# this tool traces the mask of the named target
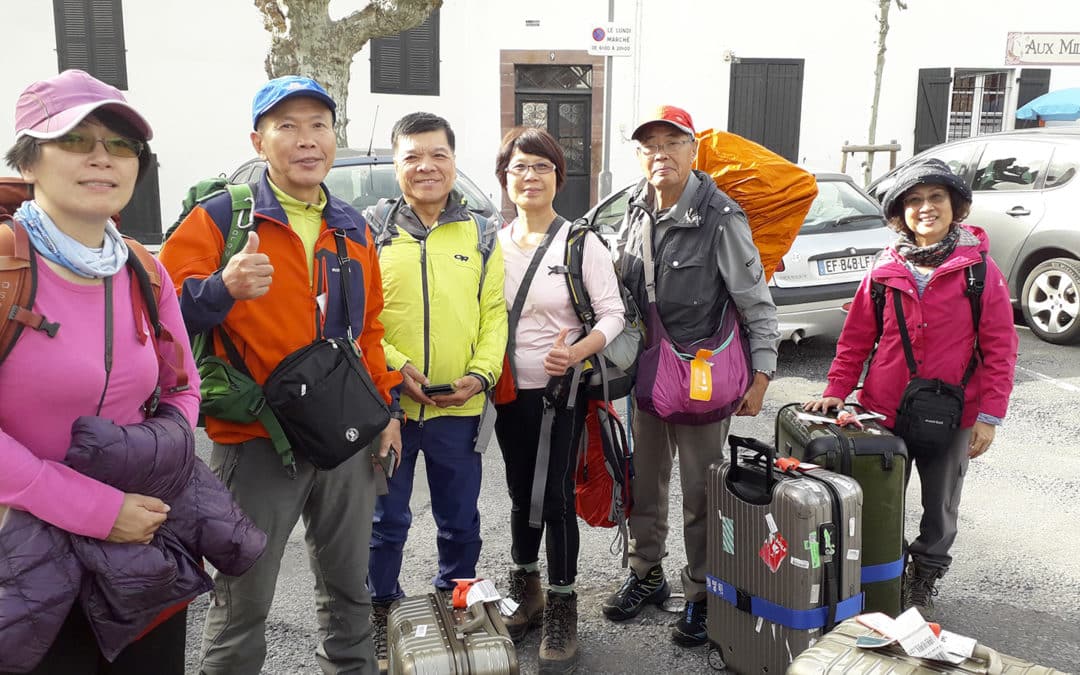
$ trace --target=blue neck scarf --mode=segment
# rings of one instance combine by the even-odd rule
[[[25,228],[35,249],[40,255],[82,277],[90,279],[99,279],[114,276],[125,264],[129,253],[128,248],[111,219],[106,219],[104,246],[100,248],[87,247],[59,229],[55,223],[34,200],[23,203],[14,215]]]

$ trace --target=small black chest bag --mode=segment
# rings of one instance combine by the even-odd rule
[[[960,428],[965,399],[965,389],[975,371],[980,357],[978,331],[981,313],[981,298],[985,277],[986,263],[984,252],[981,261],[967,269],[967,295],[970,301],[975,339],[972,354],[960,384],[952,384],[939,379],[917,378],[915,359],[903,312],[901,294],[896,288],[892,290],[895,311],[910,377],[902,396],[897,412],[894,432],[903,439],[913,454],[942,452],[951,444]]]

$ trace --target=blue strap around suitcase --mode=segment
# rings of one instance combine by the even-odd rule
[[[892,580],[899,577],[903,574],[904,566],[904,559],[902,558],[893,562],[867,566],[862,566],[861,571],[861,583],[866,584]]]
[[[706,587],[708,592],[722,599],[741,610],[774,623],[796,630],[809,630],[824,627],[828,621],[829,606],[803,610],[790,609],[756,596],[751,596],[741,592],[734,586],[712,575],[706,575]],[[861,613],[864,602],[864,596],[861,592],[837,603],[835,621],[837,623]]]

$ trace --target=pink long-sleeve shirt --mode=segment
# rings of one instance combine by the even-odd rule
[[[529,287],[524,308],[516,328],[514,361],[517,386],[522,389],[544,388],[551,378],[544,371],[543,361],[563,328],[569,329],[566,343],[571,344],[582,336],[584,329],[573,308],[565,276],[561,274],[551,274],[549,268],[564,265],[566,243],[571,223],[563,224],[552,240]],[[585,240],[582,271],[584,285],[589,293],[597,319],[594,329],[604,335],[607,344],[622,332],[625,322],[625,310],[610,252],[598,237],[589,235]],[[522,249],[513,241],[513,231],[525,227],[516,220],[499,232],[500,245],[503,251],[505,268],[504,287],[507,309],[511,308],[535,249]]]
[[[109,535],[122,506],[123,492],[79,473],[62,463],[71,442],[71,424],[80,415],[95,415],[104,389],[105,395],[100,415],[122,425],[141,422],[145,418],[141,407],[159,383],[163,386],[161,402],[178,408],[194,425],[199,405],[199,382],[176,296],[165,269],[158,263],[163,289],[157,300],[161,322],[183,348],[183,369],[188,373],[189,387],[183,392],[167,393],[177,379],[174,370],[159,364],[152,337],[141,343],[135,330],[146,332],[145,324],[137,327],[131,297],[131,278],[126,268],[113,277],[113,360],[107,390],[105,370],[105,285],[81,285],[60,277],[39,257],[34,311],[61,325],[54,339],[39,331],[25,329],[0,367],[0,505],[27,511],[46,522],[73,533],[103,539]],[[173,350],[163,344],[162,354],[173,359]]]

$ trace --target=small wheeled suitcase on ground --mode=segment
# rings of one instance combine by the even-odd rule
[[[959,665],[921,659],[906,655],[896,645],[874,650],[856,647],[855,642],[861,636],[878,634],[852,619],[844,622],[809,649],[798,656],[787,671],[787,675],[819,675],[834,674],[855,675],[919,675],[976,673],[990,675],[1066,675],[1059,670],[1033,665],[999,653],[980,644],[976,648],[972,658]]]
[[[853,479],[819,468],[807,469],[791,468],[799,463],[791,457],[774,463],[774,448],[754,440],[731,435],[731,459],[711,466],[708,477],[707,580],[707,634],[729,671],[740,674],[782,673],[796,656],[835,624],[862,611],[860,584],[861,511],[862,491]],[[739,448],[750,449],[755,455],[739,455]]]
[[[862,591],[865,595],[865,611],[897,616],[901,611],[901,581],[904,565],[904,543],[905,474],[908,457],[904,441],[873,420],[862,421],[863,428],[811,422],[798,418],[802,404],[794,403],[780,409],[776,419],[775,437],[778,456],[790,456],[854,478],[863,489]],[[835,418],[835,411],[819,416]]]
[[[516,675],[519,671],[515,648],[495,603],[477,603],[467,610],[452,609],[441,594],[429,594],[424,596],[405,598],[397,602],[390,610],[387,626],[389,673],[393,675]]]

